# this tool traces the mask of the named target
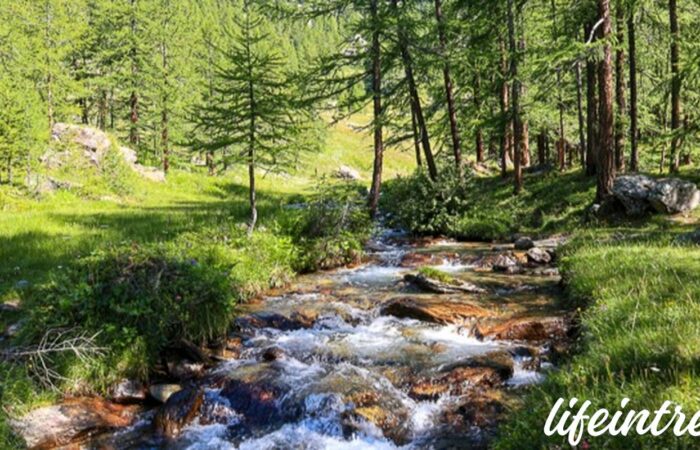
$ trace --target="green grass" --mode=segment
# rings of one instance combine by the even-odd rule
[[[655,411],[666,400],[677,402],[690,417],[700,406],[700,377],[700,266],[700,247],[681,247],[670,244],[667,233],[665,238],[657,235],[647,240],[603,244],[590,236],[569,250],[561,265],[568,281],[568,295],[584,308],[581,318],[582,333],[576,356],[547,380],[545,384],[534,389],[525,400],[525,404],[502,429],[495,447],[499,449],[523,448],[522,443],[528,442],[528,448],[550,448],[554,445],[565,445],[564,438],[546,438],[542,430],[550,409],[559,397],[593,401],[592,411],[602,407],[617,411],[622,398],[631,398],[630,409]],[[696,448],[695,440],[688,436],[680,440],[670,432],[660,437],[642,436],[588,438],[592,448]]]
[[[419,268],[419,274],[420,274],[428,278],[436,280],[444,283],[453,284],[460,284],[459,280],[456,279],[447,273],[438,269],[431,267],[426,267]]]

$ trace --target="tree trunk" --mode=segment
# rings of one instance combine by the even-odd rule
[[[418,130],[416,118],[416,114],[415,109],[411,101],[411,119],[412,131],[414,143],[415,154],[417,167],[422,167],[421,152],[420,134]]]
[[[617,46],[615,63],[616,79],[616,98],[617,112],[615,124],[615,159],[616,171],[623,172],[625,168],[624,148],[625,144],[625,133],[624,120],[626,112],[625,85],[625,76],[624,72],[625,58],[625,53],[623,48],[624,38],[624,27],[625,19],[624,14],[625,12],[622,0],[617,0],[616,16],[617,38]]]
[[[477,126],[475,131],[476,149],[476,163],[483,163],[485,158],[484,157],[484,147],[483,130],[481,126]],[[474,103],[477,115],[480,115],[480,110],[482,106],[481,101],[481,84],[478,72],[474,77]]]
[[[530,152],[529,131],[529,125],[527,121],[523,121],[522,128],[521,152],[522,158],[522,167],[530,167],[532,158]]]
[[[442,13],[441,0],[435,0],[435,14],[438,26],[439,42],[441,53],[443,60],[443,75],[450,126],[450,130],[452,139],[455,164],[460,174],[462,169],[462,157],[461,140],[458,127],[456,106],[454,96],[454,92],[453,83],[451,77],[450,65],[445,54],[447,48],[447,44]]]
[[[523,181],[522,178],[522,157],[521,153],[522,135],[522,121],[520,115],[520,93],[521,89],[518,77],[518,49],[516,44],[515,13],[514,0],[508,0],[508,16],[507,18],[508,26],[510,57],[510,77],[512,81],[512,92],[511,96],[512,102],[512,115],[514,126],[514,137],[513,141],[514,147],[514,192],[517,196],[522,190]]]
[[[565,140],[565,129],[564,118],[565,112],[564,107],[564,103],[562,95],[562,79],[561,68],[557,67],[556,72],[557,100],[557,104],[559,115],[559,137],[557,145],[559,170],[564,171],[566,167]],[[553,28],[553,40],[558,37],[557,27],[556,26],[557,22],[556,5],[555,0],[551,0],[551,8]]]
[[[669,0],[669,10],[671,37],[671,68],[672,74],[671,97],[671,130],[672,136],[670,156],[670,170],[674,173],[678,172],[679,166],[679,148],[680,138],[678,134],[681,124],[681,107],[680,102],[681,84],[679,54],[679,43],[680,35],[678,23],[676,0]]]
[[[546,133],[543,129],[537,136],[537,144],[538,166],[544,166],[546,162]]]
[[[599,63],[599,133],[597,198],[600,203],[612,195],[612,189],[615,176],[614,145],[614,126],[613,93],[612,48],[610,41],[612,30],[612,22],[610,14],[610,0],[598,0],[599,16],[603,21],[601,29],[601,38],[604,42],[603,51],[603,58]]]
[[[374,124],[374,160],[372,182],[369,199],[370,216],[375,217],[377,212],[381,188],[383,164],[383,129],[382,124],[383,116],[381,92],[381,60],[380,33],[378,21],[378,0],[370,0],[370,6],[372,17],[373,26],[372,47],[372,81]]]
[[[131,86],[132,88],[130,98],[130,124],[129,141],[136,151],[140,141],[138,132],[139,112],[139,96],[137,92],[137,85],[138,67],[136,62],[138,51],[135,43],[137,39],[136,4],[136,0],[131,0],[131,18],[130,29],[132,41],[134,44],[130,50],[131,66]]]
[[[638,112],[637,101],[638,97],[637,82],[636,39],[636,34],[634,18],[634,11],[630,10],[627,24],[628,30],[629,74],[630,84],[630,142],[631,146],[630,165],[631,172],[637,172],[639,168],[638,141]]]
[[[166,175],[169,170],[170,161],[169,160],[170,153],[169,144],[169,124],[168,107],[169,99],[166,91],[163,96],[161,128],[161,132],[163,156],[163,170]],[[168,69],[167,48],[163,42],[161,49],[163,69],[165,78],[167,79]]]
[[[579,151],[580,163],[583,169],[585,169],[585,154],[586,150],[585,123],[583,108],[583,100],[582,83],[581,66],[580,61],[577,61],[575,68],[577,91],[577,107],[579,135]]]
[[[398,36],[404,69],[410,97],[412,110],[415,115],[421,142],[430,177],[432,180],[436,180],[438,175],[437,169],[431,147],[429,135],[415,78],[413,71],[413,63],[408,44],[408,40],[405,33],[400,26],[398,30]],[[392,0],[392,7],[398,16],[398,0]]]
[[[598,101],[596,93],[597,87],[597,82],[596,65],[593,58],[589,57],[586,64],[587,94],[587,137],[586,160],[586,176],[593,176],[597,173],[598,138]],[[592,31],[592,25],[585,26],[585,37],[587,38]]]
[[[508,165],[510,158],[512,137],[511,128],[512,122],[510,119],[510,101],[509,96],[510,88],[507,80],[508,76],[508,65],[505,45],[502,40],[500,43],[501,57],[501,70],[502,82],[500,88],[500,95],[501,117],[503,125],[501,136],[501,174],[502,178],[506,178]]]
[[[208,169],[208,174],[209,176],[213,176],[215,172],[214,157],[213,152],[211,151],[207,151],[206,156],[206,162]]]

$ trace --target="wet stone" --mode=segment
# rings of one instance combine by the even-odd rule
[[[204,392],[200,389],[187,388],[179,391],[171,395],[167,401],[157,412],[154,421],[154,425],[158,433],[168,437],[177,437],[185,426],[192,422],[198,414],[204,399]]]

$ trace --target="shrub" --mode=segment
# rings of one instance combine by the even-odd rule
[[[343,265],[358,262],[361,258],[364,245],[371,233],[372,225],[361,186],[350,183],[324,184],[319,186],[312,202],[294,220],[290,227],[292,234],[299,249],[296,270],[303,272],[329,269]]]
[[[225,333],[232,317],[235,301],[230,275],[233,266],[210,248],[198,249],[187,254],[172,247],[155,245],[122,247],[100,251],[80,260],[72,268],[55,271],[47,284],[27,293],[24,301],[28,315],[23,338],[26,343],[37,342],[46,330],[76,328],[91,333],[99,332],[98,339],[109,351],[102,366],[93,364],[88,367],[76,367],[73,358],[58,364],[61,373],[66,373],[87,370],[85,378],[98,380],[108,373],[112,378],[129,372],[144,376],[163,348],[182,339],[201,343]],[[81,378],[80,373],[71,373],[72,378]],[[116,367],[116,373],[110,373],[109,366]]]
[[[412,176],[404,178],[399,178],[386,185],[381,204],[383,210],[388,213],[391,225],[402,227],[419,234],[441,234],[449,231],[457,215],[468,206],[468,188],[469,174],[461,178],[455,175],[455,169],[450,167],[444,170],[437,181],[433,182],[424,172],[417,172]]]

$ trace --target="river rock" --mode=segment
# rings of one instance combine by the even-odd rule
[[[272,362],[281,359],[285,357],[285,353],[283,349],[276,346],[272,346],[265,349],[264,350],[261,355],[261,359],[265,362]]]
[[[521,250],[525,251],[530,249],[534,247],[536,245],[535,244],[532,238],[525,236],[521,237],[519,237],[514,243],[514,248],[517,250]]]
[[[222,389],[220,395],[228,400],[231,408],[243,416],[245,424],[249,427],[267,427],[297,418],[301,413],[300,409],[293,407],[285,407],[281,401],[281,397],[285,392],[286,387],[278,386],[264,379],[256,380],[242,380],[234,379],[228,380]]]
[[[147,390],[144,384],[140,380],[124,379],[113,385],[110,391],[110,396],[114,402],[123,404],[130,403],[137,403],[145,401],[147,396]]]
[[[154,424],[155,428],[158,433],[171,438],[178,436],[183,428],[195,419],[200,410],[204,400],[204,394],[202,389],[187,388],[179,391],[171,395],[167,401],[158,411],[154,419]]]
[[[176,393],[182,390],[182,386],[178,384],[154,384],[149,387],[149,393],[151,397],[161,403],[166,403],[171,396]]]
[[[461,281],[457,279],[454,279],[454,283],[450,283],[427,277],[422,274],[412,275],[414,274],[407,274],[403,277],[405,281],[412,284],[425,291],[440,294],[458,293],[462,292],[467,293],[484,293],[487,291],[471,283]]]
[[[408,253],[404,255],[401,261],[400,266],[406,268],[410,268],[422,266],[427,265],[433,262],[433,255],[428,253]]]
[[[291,318],[278,313],[263,311],[240,317],[236,319],[234,323],[236,328],[242,331],[250,331],[263,328],[270,328],[285,331],[291,331],[299,329],[310,328],[313,324],[306,320],[300,320],[300,317]]]
[[[193,362],[186,360],[181,360],[177,361],[171,361],[167,362],[168,373],[174,378],[180,380],[189,380],[201,377],[204,373],[205,369],[205,365],[200,362]]]
[[[69,400],[61,404],[36,409],[19,419],[10,420],[10,425],[16,433],[24,439],[27,447],[31,449],[52,448],[69,445],[82,440],[92,435],[118,428],[127,427],[134,422],[138,411],[138,407],[119,405],[95,398],[79,398]]]
[[[501,385],[513,375],[514,368],[512,356],[504,350],[483,355],[464,359],[441,367],[436,376],[419,379],[411,384],[408,395],[417,400],[435,400],[443,394],[462,395],[471,392],[476,388],[491,388]]]
[[[552,261],[552,257],[550,253],[542,249],[537,247],[533,247],[527,251],[527,258],[528,262],[536,264],[548,264]]]
[[[639,216],[651,210],[667,214],[685,213],[695,209],[700,203],[700,191],[694,183],[674,178],[657,180],[644,175],[628,175],[618,177],[615,181],[613,187],[613,195],[624,207],[628,216]]]
[[[488,317],[492,314],[489,311],[474,304],[463,302],[454,302],[446,300],[435,299],[409,298],[401,298],[389,302],[381,308],[382,315],[390,315],[399,318],[409,318],[429,322],[442,324],[459,323],[464,323],[476,318]]]
[[[492,262],[492,270],[498,272],[513,273],[517,270],[518,266],[518,262],[514,257],[507,255],[500,255]]]
[[[491,428],[496,426],[506,413],[506,406],[501,393],[495,390],[477,390],[462,398],[457,408],[448,410],[443,413],[443,418],[445,422],[449,423],[451,427],[457,430],[468,430],[472,427],[477,427],[483,431],[486,428]]]
[[[482,339],[488,337],[498,340],[509,340],[535,342],[539,342],[551,340],[561,340],[567,337],[570,326],[569,320],[565,317],[559,316],[531,317],[512,319],[502,323],[487,325],[479,324],[474,327],[474,333],[478,339]]]
[[[468,358],[451,363],[440,368],[441,372],[450,372],[460,368],[486,368],[493,369],[502,381],[504,381],[512,377],[514,372],[514,366],[513,359],[510,353],[506,351],[495,351],[489,353]]]

